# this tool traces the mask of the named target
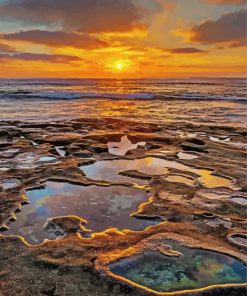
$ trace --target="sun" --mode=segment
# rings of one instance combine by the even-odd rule
[[[121,63],[116,63],[115,67],[116,67],[117,70],[122,70],[123,68],[123,64]]]
[[[105,65],[105,67],[111,70],[111,72],[121,75],[129,71],[130,65],[131,65],[131,61],[128,59],[116,59],[112,60],[109,60]]]

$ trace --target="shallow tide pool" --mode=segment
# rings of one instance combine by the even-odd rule
[[[144,190],[122,186],[115,186],[105,187],[93,185],[91,186],[81,186],[68,183],[47,181],[45,189],[27,190],[27,196],[30,203],[24,206],[21,212],[17,214],[17,220],[9,225],[10,229],[3,233],[7,235],[18,235],[24,237],[26,241],[32,244],[41,243],[45,238],[54,239],[50,235],[43,230],[44,225],[47,219],[58,216],[73,215],[78,216],[88,221],[87,227],[94,232],[102,231],[109,228],[114,227],[121,229],[141,230],[157,222],[139,219],[129,216],[131,213],[136,211],[140,203],[145,202],[148,198],[148,194]]]
[[[116,155],[122,156],[126,155],[127,152],[133,149],[137,149],[140,145],[140,147],[144,147],[146,144],[146,142],[142,142],[132,143],[131,139],[126,135],[124,135],[123,137],[122,135],[120,142],[108,142],[107,144],[109,153]]]
[[[213,285],[244,283],[246,282],[247,267],[239,261],[229,256],[215,252],[198,249],[186,248],[174,243],[165,243],[172,246],[176,250],[183,254],[179,257],[171,257],[164,255],[157,251],[145,251],[144,253],[121,260],[110,265],[110,269],[112,273],[118,275],[144,287],[146,287],[159,292],[172,292],[176,291],[197,289],[207,287]]]
[[[136,170],[148,174],[155,176],[160,175],[167,173],[169,168],[177,169],[185,172],[189,172],[197,174],[199,179],[200,183],[206,187],[210,188],[225,187],[233,187],[231,180],[224,177],[213,175],[212,171],[205,169],[197,169],[183,164],[173,160],[168,160],[156,157],[147,157],[143,158],[130,160],[126,159],[109,160],[99,161],[92,164],[84,165],[80,167],[88,178],[95,180],[101,180],[117,182],[124,182],[124,181],[136,183],[141,184],[145,183],[145,181],[125,176],[119,175],[119,171]]]

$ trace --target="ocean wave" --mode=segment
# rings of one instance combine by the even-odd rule
[[[169,93],[163,94],[139,92],[140,93],[131,93],[127,94],[119,93],[83,92],[56,91],[32,92],[28,91],[16,90],[17,91],[5,92],[0,92],[0,98],[15,99],[15,100],[22,99],[30,99],[53,100],[72,100],[95,99],[101,99],[124,100],[222,100],[243,102],[247,102],[247,98],[242,96],[234,96],[229,94],[225,95],[204,94],[192,93]]]
[[[247,79],[208,79],[197,78],[193,79],[114,79],[24,79],[20,80],[0,79],[0,98],[9,99],[29,99],[52,100],[73,100],[96,99],[129,100],[215,100],[242,101],[246,102],[247,98],[246,92],[247,84]]]

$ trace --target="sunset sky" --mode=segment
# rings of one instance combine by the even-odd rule
[[[247,13],[245,0],[39,0],[0,0],[0,77],[152,77],[228,76],[243,77],[246,72],[246,21]]]

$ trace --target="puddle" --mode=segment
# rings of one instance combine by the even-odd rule
[[[240,236],[235,236],[234,239],[237,243],[242,244],[246,246],[247,244],[247,236],[244,237],[239,235]]]
[[[194,180],[191,179],[184,176],[176,175],[168,175],[166,178],[167,181],[171,182],[182,183],[186,185],[193,186],[194,184]]]
[[[147,157],[139,159],[129,160],[124,159],[99,161],[89,165],[85,165],[80,167],[88,178],[95,180],[101,180],[117,182],[125,182],[123,181],[133,182],[139,184],[139,185],[144,183],[144,181],[131,178],[131,177],[124,176],[117,174],[121,171],[133,170],[137,170],[141,172],[155,176],[165,174],[168,168],[172,168],[177,169],[181,171],[187,172],[191,172],[197,174],[202,185],[209,188],[226,187],[232,188],[233,186],[231,180],[223,177],[217,176],[212,174],[212,171],[204,169],[196,169],[182,164],[178,162],[174,161],[167,160],[155,157]]]
[[[247,206],[247,198],[246,198],[239,196],[233,196],[230,200],[235,203],[242,205]]]
[[[93,233],[113,227],[121,229],[140,230],[145,229],[146,227],[157,223],[157,222],[139,219],[129,216],[131,213],[136,211],[140,203],[145,202],[148,198],[148,194],[144,190],[122,186],[115,186],[105,187],[93,185],[91,186],[84,186],[74,185],[69,183],[55,182],[47,181],[46,188],[26,191],[30,203],[24,206],[21,212],[17,214],[17,220],[9,225],[10,229],[3,233],[7,235],[13,234],[22,236],[31,244],[41,243],[45,238],[54,239],[50,235],[43,230],[46,219],[59,216],[74,215],[82,218],[88,220],[87,228],[92,229]]]
[[[119,175],[118,172],[122,171],[133,170],[137,170],[147,174],[157,175],[161,175],[167,172],[167,170],[163,164],[163,160],[158,158],[150,157],[138,159],[130,160],[113,160],[99,161],[89,165],[82,166],[80,167],[86,175],[88,177],[95,180],[103,180],[117,182],[133,182],[139,184],[145,183],[145,181],[130,177]]]
[[[163,149],[158,151],[158,152],[155,153],[155,155],[160,155],[165,156],[169,155],[174,156],[175,152],[174,148],[169,148],[171,149],[166,148],[168,149]]]
[[[108,152],[115,155],[124,156],[129,150],[136,149],[139,147],[137,146],[142,146],[142,147],[146,145],[146,142],[142,142],[132,143],[129,139],[127,135],[123,136],[122,135],[120,142],[108,142],[107,147],[108,145]]]
[[[198,158],[199,156],[193,154],[182,152],[180,152],[176,155],[180,158],[178,159],[190,160]]]
[[[174,243],[167,243],[172,246],[177,251],[178,251],[184,255],[177,258],[166,256],[157,251],[145,251],[144,253],[121,260],[110,265],[111,272],[135,283],[159,292],[170,292],[203,288],[213,285],[220,285],[230,283],[245,283],[247,268],[243,263],[229,256],[206,250],[186,248]]]
[[[227,187],[234,189],[235,188],[230,180],[226,178],[219,176],[214,175],[213,176],[212,171],[206,170],[199,170],[201,176],[198,180],[202,183],[201,184],[208,188]]]
[[[234,233],[229,235],[228,234],[227,240],[228,238],[228,241],[235,245],[239,246],[240,247],[247,248],[247,234],[245,233]]]
[[[230,195],[229,191],[221,190],[222,189],[217,190],[213,190],[203,189],[197,192],[197,193],[204,198],[211,200],[221,200],[228,199]]]
[[[224,143],[231,146],[243,149],[247,149],[247,144],[243,142],[238,142],[233,140],[232,141],[230,137],[220,137],[210,136],[209,139],[214,142],[223,143]]]
[[[229,142],[230,140],[230,138],[229,137],[225,137],[221,138],[213,136],[211,136],[208,138],[212,141],[217,142]]]
[[[39,161],[46,162],[56,160],[56,158],[51,156],[43,156],[39,158]]]
[[[245,149],[246,151],[247,147],[247,143],[239,142],[229,142],[228,144],[234,147],[240,148],[241,149]]]
[[[6,179],[1,182],[0,185],[2,184],[2,187],[4,191],[8,189],[10,189],[16,187],[22,183],[17,179],[13,178],[9,178],[11,179]]]
[[[55,149],[57,152],[61,157],[65,157],[66,151],[64,150],[64,146],[55,146]]]

